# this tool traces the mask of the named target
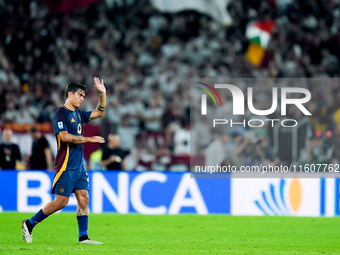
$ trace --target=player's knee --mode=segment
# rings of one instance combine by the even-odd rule
[[[66,207],[67,203],[68,205],[68,200],[62,200],[64,201],[60,201],[59,206],[60,209],[64,209],[62,208]]]
[[[69,199],[67,198],[63,198],[65,199],[59,199],[55,201],[57,206],[59,210],[63,209],[68,203]]]

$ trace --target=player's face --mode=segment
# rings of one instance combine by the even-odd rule
[[[6,129],[3,131],[3,134],[5,141],[9,143],[11,140],[12,134],[12,130]]]
[[[84,101],[85,97],[85,92],[83,90],[79,90],[73,94],[72,97],[72,104],[75,108],[79,108],[83,101]]]

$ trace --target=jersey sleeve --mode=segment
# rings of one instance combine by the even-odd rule
[[[68,132],[66,120],[66,117],[64,113],[65,112],[60,109],[54,114],[53,121],[53,125],[54,133],[55,135],[63,131],[64,131]]]
[[[82,117],[84,123],[88,123],[91,115],[92,111],[81,111]]]

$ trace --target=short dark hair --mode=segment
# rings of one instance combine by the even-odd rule
[[[30,131],[32,133],[38,132],[39,131],[37,127],[35,126],[31,126]]]
[[[85,87],[87,86],[78,82],[73,82],[69,84],[68,84],[65,89],[65,96],[67,100],[68,96],[68,92],[70,92],[74,93],[78,91],[78,90],[82,90],[86,92],[87,88]]]
[[[240,136],[241,136],[241,134],[237,132],[235,132],[231,134],[232,139],[234,139]]]

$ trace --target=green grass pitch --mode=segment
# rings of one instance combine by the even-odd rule
[[[81,245],[77,243],[78,233],[75,213],[59,213],[52,215],[34,229],[33,236],[33,243],[27,244],[22,239],[21,220],[29,217],[33,214],[15,213],[0,213],[0,254],[12,254],[37,255],[56,254],[60,255],[69,254],[93,255],[114,254],[262,254],[340,254],[340,245],[339,234],[340,218],[309,218],[287,217],[243,217],[216,215],[203,216],[197,215],[162,215],[158,216],[132,214],[128,215],[110,214],[90,214],[89,221],[89,235],[92,239],[104,242],[104,245]]]

